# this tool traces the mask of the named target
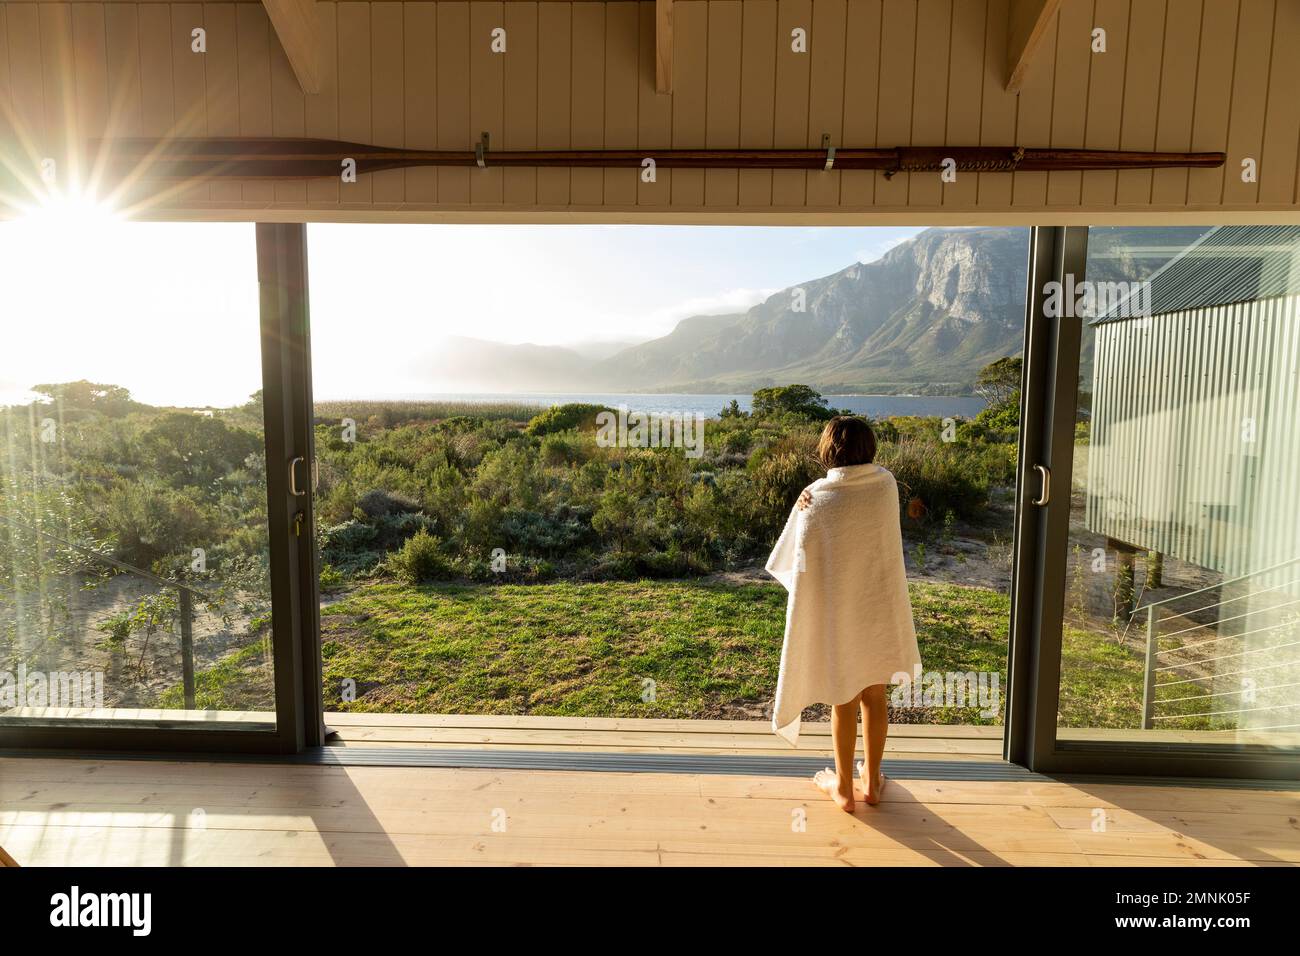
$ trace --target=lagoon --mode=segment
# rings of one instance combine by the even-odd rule
[[[631,410],[660,415],[678,413],[716,417],[734,398],[744,412],[751,410],[752,396],[747,394],[623,393],[410,393],[365,396],[368,401],[442,401],[478,404],[535,404],[542,407],[571,403],[599,404],[614,408],[624,404]],[[824,395],[829,405],[871,418],[883,418],[897,416],[973,417],[986,406],[985,399],[975,396],[853,395]]]

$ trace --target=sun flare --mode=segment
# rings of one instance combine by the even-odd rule
[[[99,237],[114,225],[126,218],[109,203],[99,199],[93,192],[74,188],[67,190],[53,190],[36,202],[22,207],[15,224],[28,231],[35,238],[47,238],[59,241],[66,241],[82,238]]]

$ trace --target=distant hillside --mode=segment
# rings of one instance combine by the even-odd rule
[[[446,388],[491,391],[630,391],[743,392],[767,385],[800,382],[831,392],[878,391],[967,392],[984,364],[1020,352],[1023,344],[1024,297],[1027,279],[1028,229],[1012,227],[927,229],[869,264],[856,263],[835,273],[779,291],[744,313],[684,318],[669,334],[594,361],[571,349],[530,345],[502,345],[470,339],[455,339],[434,363],[433,376]],[[1144,278],[1206,230],[1203,226],[1155,229],[1101,228],[1090,233],[1090,278],[1103,282]]]
[[[463,337],[454,337],[439,343],[438,349],[429,357],[421,360],[421,371],[438,391],[482,391],[489,392],[570,390],[590,382],[592,368],[596,362],[571,349],[529,344],[511,345]]]
[[[1028,229],[1000,228],[928,229],[869,264],[854,264],[834,274],[779,291],[743,315],[686,320],[669,336],[630,348],[607,359],[597,371],[603,380],[624,382],[626,388],[741,391],[774,383],[802,382],[827,389],[848,390],[908,386],[919,390],[969,387],[984,364],[1022,350]],[[1194,227],[1153,230],[1107,229],[1094,231],[1090,262],[1094,279],[1112,281],[1146,276],[1205,229]],[[1139,260],[1126,247],[1139,245],[1145,250]],[[802,290],[804,311],[797,311],[796,290]]]

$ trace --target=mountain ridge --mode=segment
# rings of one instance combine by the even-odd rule
[[[507,345],[459,337],[433,370],[462,382],[474,375],[494,373],[497,385],[480,389],[500,392],[503,378],[518,391],[742,392],[772,385],[799,382],[829,392],[969,393],[981,367],[1022,350],[1029,229],[1022,227],[934,227],[921,232],[868,263],[859,263],[778,291],[744,312],[686,317],[667,334],[592,361],[570,347]],[[1146,276],[1208,227],[1114,228],[1092,230],[1089,267],[1096,281],[1126,281]]]

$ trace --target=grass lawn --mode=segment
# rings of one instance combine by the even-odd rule
[[[767,716],[776,681],[784,622],[785,592],[777,583],[741,585],[681,580],[606,583],[484,586],[371,584],[355,589],[321,611],[326,705],[330,709],[396,712],[761,719]],[[997,672],[1004,694],[1009,599],[993,590],[914,581],[910,588],[926,670]],[[1141,662],[1135,652],[1106,642],[1106,636],[1066,626],[1062,695],[1064,723],[1075,726],[1135,726],[1140,708]],[[892,720],[934,723],[998,723],[969,708],[925,707],[894,712]],[[356,702],[343,703],[340,692],[348,678],[356,682]]]

